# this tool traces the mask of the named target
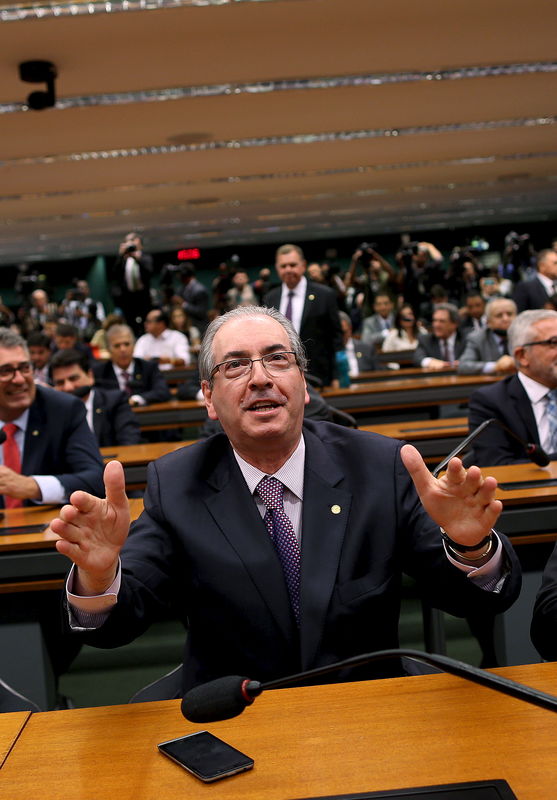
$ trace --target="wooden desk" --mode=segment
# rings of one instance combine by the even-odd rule
[[[31,715],[29,711],[0,714],[0,769],[25,725]]]
[[[190,400],[182,401],[174,399],[163,403],[157,403],[144,406],[133,406],[132,410],[137,416],[142,431],[155,430],[161,430],[200,425],[207,419],[207,413],[205,404],[196,400]]]
[[[468,421],[466,417],[460,417],[442,420],[423,420],[364,425],[359,426],[360,430],[377,433],[397,439],[406,441],[414,445],[426,461],[438,463],[453,450],[468,434]]]
[[[441,370],[430,370],[419,367],[410,367],[401,369],[384,369],[363,371],[357,376],[351,377],[351,383],[373,382],[377,380],[403,379],[424,376],[431,376],[433,377],[441,375],[456,374],[456,369],[453,367],[448,367]]]
[[[124,445],[112,447],[102,447],[100,450],[105,462],[116,459],[121,462],[124,468],[126,488],[131,489],[144,488],[146,481],[147,467],[150,462],[162,456],[195,442],[197,440],[189,440],[180,442],[157,442],[135,445]]]
[[[506,779],[520,800],[551,800],[557,784],[557,745],[555,714],[448,675],[439,674],[377,681],[289,689],[265,693],[237,719],[202,726],[189,724],[181,716],[178,701],[33,714],[2,769],[2,795],[11,800],[45,797],[49,800],[92,800],[115,797],[121,800],[163,800],[213,798],[220,800],[279,800],[494,778]],[[157,752],[156,743],[206,728],[255,759],[254,770],[207,786]],[[503,674],[551,693],[557,693],[557,664],[551,663],[503,670]]]
[[[434,407],[445,404],[455,404],[467,402],[471,393],[477,389],[500,380],[500,376],[473,375],[427,375],[410,379],[400,379],[354,384],[344,389],[328,389],[323,391],[322,396],[328,403],[353,415],[382,411],[408,411],[421,407]]]

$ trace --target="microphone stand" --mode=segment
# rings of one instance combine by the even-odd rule
[[[432,472],[433,476],[437,477],[441,471],[445,468],[453,457],[457,456],[489,426],[494,424],[500,427],[521,444],[524,448],[526,453],[534,463],[541,467],[546,466],[550,463],[550,459],[543,449],[532,443],[525,442],[503,423],[496,418],[490,418],[482,423],[463,440]]]

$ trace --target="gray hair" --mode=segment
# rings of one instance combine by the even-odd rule
[[[533,326],[540,321],[547,319],[553,319],[557,321],[557,311],[545,309],[525,310],[517,316],[508,329],[508,339],[509,353],[514,356],[515,350],[528,342],[536,335]]]
[[[504,297],[495,297],[490,299],[487,303],[485,307],[485,313],[488,320],[493,312],[493,306],[499,303],[503,302],[510,303],[515,313],[516,313],[517,309],[516,303],[512,299]]]
[[[440,310],[448,312],[450,321],[454,323],[458,324],[460,320],[460,317],[458,309],[454,304],[448,303],[442,303],[434,305],[432,309],[433,313]]]
[[[0,328],[0,348],[9,349],[21,348],[28,354],[28,347],[24,338],[8,328]]]
[[[120,324],[115,324],[110,326],[107,330],[105,334],[106,341],[108,346],[110,346],[112,339],[117,336],[121,336],[126,335],[130,336],[132,343],[135,343],[135,336],[132,330],[128,325]]]
[[[295,354],[297,363],[301,371],[305,371],[307,364],[307,359],[301,339],[290,321],[275,308],[258,306],[244,306],[236,308],[213,320],[208,327],[203,337],[198,357],[198,365],[200,381],[212,382],[211,374],[215,366],[215,359],[213,349],[213,343],[216,333],[229,321],[240,318],[256,318],[269,317],[277,321],[285,330],[288,336],[291,349]]]

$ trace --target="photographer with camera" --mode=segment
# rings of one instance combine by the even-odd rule
[[[127,322],[137,335],[142,334],[144,318],[151,307],[150,288],[150,282],[153,269],[153,261],[151,256],[143,252],[143,246],[141,236],[135,232],[130,232],[119,246],[119,253],[113,268],[112,283],[112,292],[115,305],[120,308]]]
[[[401,246],[395,257],[400,270],[400,276],[404,300],[415,308],[419,308],[421,303],[427,300],[431,287],[437,284],[443,285],[445,277],[443,267],[443,257],[441,253],[432,243],[424,242],[410,241],[409,236],[405,234],[402,238]]]

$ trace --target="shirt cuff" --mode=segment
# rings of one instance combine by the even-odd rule
[[[108,611],[116,604],[121,582],[121,568],[119,560],[117,573],[112,583],[102,594],[90,596],[85,596],[74,593],[76,589],[76,577],[75,564],[71,569],[66,582],[66,594],[68,602],[75,611],[84,612],[88,614],[96,614]]]
[[[445,542],[443,542],[445,553],[449,561],[461,571],[466,573],[467,577],[485,591],[500,592],[505,578],[507,574],[505,570],[503,556],[504,552],[500,539],[495,533],[493,535],[495,550],[489,561],[479,567],[475,567],[463,563],[452,557]]]
[[[42,475],[31,475],[38,485],[41,492],[41,499],[32,501],[37,504],[62,504],[68,501],[67,494],[65,488],[56,476]]]
[[[491,361],[490,362],[486,362],[483,367],[482,372],[484,374],[492,374],[495,370],[496,361]]]
[[[130,399],[134,402],[141,406],[145,406],[147,404],[145,399],[140,395],[136,394],[133,394]]]

